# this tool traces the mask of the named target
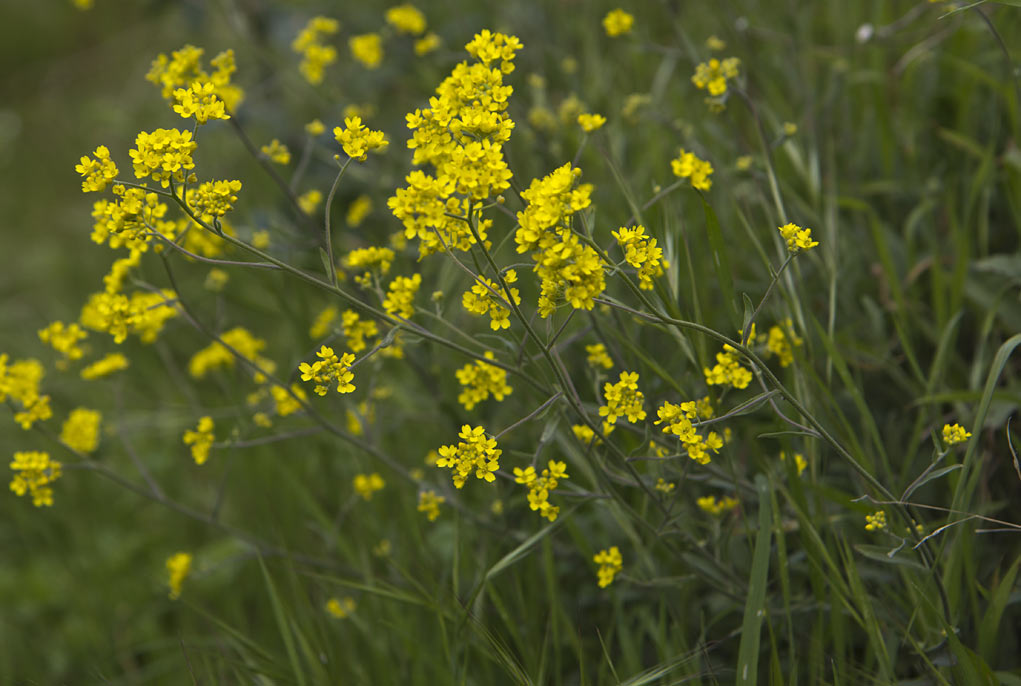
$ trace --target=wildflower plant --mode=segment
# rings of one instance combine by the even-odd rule
[[[784,681],[845,683],[866,672],[881,681],[951,680],[1013,669],[1002,637],[1016,568],[974,536],[978,522],[1017,532],[983,487],[1000,492],[1013,443],[988,429],[1008,414],[1014,383],[1009,308],[976,303],[1007,300],[1010,262],[982,252],[1013,239],[1003,229],[1018,213],[1002,195],[1018,183],[1005,131],[1018,129],[1005,86],[988,102],[1005,120],[978,145],[940,121],[941,140],[966,156],[955,165],[929,155],[914,134],[877,129],[875,110],[835,107],[862,78],[882,79],[887,47],[922,29],[888,34],[867,62],[829,35],[796,80],[766,27],[767,8],[748,8],[760,56],[747,53],[746,24],[697,11],[680,23],[663,8],[580,10],[546,36],[509,11],[500,31],[472,26],[486,11],[444,13],[407,3],[314,17],[270,1],[271,24],[238,8],[247,38],[209,58],[196,44],[140,60],[161,110],[121,136],[86,141],[62,162],[67,185],[86,193],[76,245],[96,276],[72,303],[27,325],[30,352],[0,354],[0,400],[11,412],[11,491],[36,528],[101,496],[123,519],[128,498],[140,531],[158,520],[159,532],[142,545],[149,571],[124,586],[191,600],[166,611],[200,670],[221,660],[248,680],[391,683],[414,668],[428,682],[610,683],[705,678],[705,664],[726,664],[746,682],[783,671]],[[948,92],[931,69],[959,70],[968,58],[911,62],[898,85],[916,96]],[[974,320],[1006,346],[957,359]],[[789,30],[812,34],[861,8],[810,9],[815,21]],[[930,159],[911,191],[893,192],[891,176],[917,162]],[[121,666],[157,665],[136,646],[117,646]],[[885,157],[864,154],[874,140],[895,140]],[[853,144],[829,130],[874,132]],[[975,164],[973,185],[947,171]],[[814,94],[814,78],[827,79],[827,100]],[[991,24],[1010,8],[982,8]],[[104,548],[104,574],[121,559]],[[218,651],[200,653],[212,630]],[[840,607],[809,618],[805,607]],[[981,592],[960,592],[965,577]]]

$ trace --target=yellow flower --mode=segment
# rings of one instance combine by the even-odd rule
[[[26,492],[30,494],[35,507],[52,506],[53,502],[53,492],[49,485],[62,475],[60,462],[51,460],[48,453],[36,451],[28,452],[15,452],[10,467],[15,474],[10,483],[10,490],[18,496],[23,496]]]
[[[96,379],[127,368],[129,365],[128,359],[122,354],[118,353],[110,353],[100,360],[91,364],[83,369],[80,374],[81,378],[87,380]]]
[[[307,134],[315,138],[325,132],[325,126],[322,121],[316,118],[306,124],[304,128]]]
[[[211,82],[202,82],[196,81],[187,88],[176,89],[173,93],[174,101],[173,110],[183,118],[194,117],[198,125],[203,125],[210,119],[229,119],[230,115],[226,111],[224,101],[217,97],[215,85]]]
[[[952,446],[965,441],[973,435],[956,423],[952,425],[946,424],[942,429],[942,433],[943,439],[947,446]]]
[[[338,619],[344,619],[356,610],[356,602],[352,596],[347,596],[342,599],[331,597],[325,605],[325,609],[329,614]]]
[[[714,516],[720,516],[726,512],[736,508],[739,503],[737,499],[726,496],[717,501],[714,495],[697,498],[696,502],[697,506],[704,511]]]
[[[586,345],[587,361],[590,366],[595,367],[601,366],[606,369],[613,368],[613,362],[608,353],[604,344],[598,343],[591,345]]]
[[[184,443],[191,446],[191,453],[194,460],[197,465],[202,465],[208,458],[211,447],[215,439],[213,432],[214,430],[214,423],[211,417],[204,416],[200,418],[195,430],[189,430],[184,433],[183,438]]]
[[[807,467],[808,463],[807,461],[801,453],[794,453],[794,460],[798,476],[800,476]],[[786,455],[784,451],[780,451],[780,461],[786,461]]]
[[[802,250],[808,250],[820,244],[811,239],[811,229],[805,229],[793,223],[789,223],[777,228],[781,234],[782,238],[786,241],[788,249],[791,253],[796,253]]]
[[[331,348],[323,345],[317,355],[320,359],[310,365],[304,362],[300,363],[299,370],[303,381],[312,381],[316,384],[314,390],[319,396],[326,396],[331,382],[336,381],[338,393],[352,393],[356,388],[351,382],[355,376],[349,369],[355,360],[354,354],[344,352],[339,359]]]
[[[367,68],[372,69],[378,68],[383,59],[382,38],[379,34],[373,32],[354,36],[350,38],[349,45],[352,56]]]
[[[311,215],[316,211],[323,198],[322,192],[316,189],[312,189],[298,197],[297,202],[302,211]]]
[[[430,32],[414,42],[413,49],[416,55],[423,56],[439,48],[442,43],[441,39],[435,32]]]
[[[671,161],[672,173],[679,178],[688,178],[693,188],[706,191],[711,189],[711,181],[710,177],[714,170],[712,166],[708,161],[702,160],[692,153],[681,148],[678,157]]]
[[[383,478],[377,473],[359,474],[354,477],[353,484],[355,492],[365,500],[371,500],[375,492],[383,489],[385,485]]]
[[[495,439],[487,438],[483,426],[473,427],[466,424],[461,429],[459,436],[462,440],[455,445],[442,446],[438,451],[439,455],[436,466],[441,468],[448,467],[453,471],[453,482],[456,488],[461,489],[474,469],[476,478],[490,482],[495,481],[494,472],[499,469],[499,458],[502,453]]]
[[[426,20],[421,11],[409,3],[405,3],[388,9],[385,15],[386,22],[392,26],[400,33],[417,35],[423,33],[426,29]]]
[[[599,114],[589,113],[583,113],[578,116],[577,121],[585,132],[592,132],[602,127],[607,121],[605,117]]]
[[[74,169],[86,179],[82,182],[82,192],[88,192],[103,191],[109,183],[115,179],[119,170],[110,158],[110,152],[106,146],[98,146],[93,154],[95,160],[87,156],[82,156],[79,163]]]
[[[419,493],[419,498],[417,510],[425,514],[429,521],[434,521],[440,516],[440,505],[445,502],[445,498],[436,494],[434,490],[427,490]]]
[[[616,575],[622,568],[622,556],[617,546],[612,546],[611,548],[602,550],[593,557],[593,561],[600,566],[597,572],[599,588],[604,588],[612,583]]]
[[[633,25],[634,16],[619,8],[611,11],[603,18],[602,23],[607,36],[614,37],[629,33]]]
[[[390,144],[383,132],[369,129],[364,126],[359,115],[345,118],[345,128],[335,127],[334,134],[337,142],[341,144],[344,151],[351,159],[359,161],[366,161],[368,151],[384,151]]]
[[[501,401],[514,390],[508,385],[506,380],[507,374],[506,370],[479,360],[467,364],[455,372],[456,377],[461,385],[465,387],[458,397],[458,401],[469,411],[473,409],[479,403],[489,398],[491,394],[497,401]],[[494,354],[490,351],[485,351],[486,359],[494,360]]]
[[[281,165],[286,165],[290,163],[291,159],[291,154],[287,146],[280,142],[278,139],[274,138],[268,145],[263,145],[260,150],[262,154],[266,156],[271,162]]]
[[[349,227],[354,228],[358,227],[371,212],[373,207],[372,199],[367,195],[362,194],[355,199],[347,209],[346,218],[346,222]]]
[[[84,408],[77,408],[72,411],[62,427],[61,436],[61,441],[70,448],[80,453],[89,453],[95,451],[99,442],[99,431],[102,417],[100,412]]]
[[[179,552],[167,559],[166,563],[166,567],[169,577],[170,599],[175,600],[180,596],[183,582],[190,572],[192,564],[192,555],[185,552]]]
[[[866,522],[865,529],[869,531],[877,531],[886,528],[887,522],[885,512],[881,510],[877,510],[872,514],[866,516]]]
[[[645,419],[647,412],[643,409],[644,395],[638,389],[637,382],[639,378],[638,373],[625,371],[620,374],[619,380],[616,384],[606,383],[604,389],[605,404],[599,408],[599,415],[606,418],[607,422],[612,424],[620,416],[627,416],[628,421],[634,423]]]
[[[337,20],[322,16],[318,16],[311,19],[294,40],[291,48],[296,52],[303,55],[303,59],[299,67],[300,72],[311,85],[318,85],[323,81],[325,67],[333,63],[337,57],[337,50],[333,46],[327,45],[322,41],[322,37],[331,35],[339,31],[340,25]]]

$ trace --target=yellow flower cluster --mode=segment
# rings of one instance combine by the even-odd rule
[[[177,297],[176,293],[168,288],[157,292],[135,292],[130,297],[109,289],[105,292],[92,294],[82,309],[79,321],[84,327],[97,331],[109,333],[117,344],[122,343],[129,334],[137,335],[143,343],[151,343],[155,341],[167,321],[177,316],[178,312],[173,304]]]
[[[356,270],[368,270],[363,274],[355,277],[356,283],[367,288],[371,286],[373,274],[386,275],[395,257],[394,251],[390,248],[371,246],[371,247],[353,250],[346,255],[343,264],[347,269]]]
[[[657,246],[657,239],[645,236],[645,227],[638,225],[632,227],[622,227],[617,231],[612,232],[624,253],[625,261],[638,270],[639,288],[650,291],[653,287],[652,279],[662,275],[664,267],[669,266],[666,260],[662,260],[662,249]]]
[[[77,343],[87,338],[87,333],[76,323],[65,324],[59,321],[54,321],[44,329],[38,331],[39,340],[48,344],[55,350],[63,355],[63,360],[57,364],[59,368],[62,362],[65,367],[67,362],[81,359],[85,352]]]
[[[362,194],[357,197],[350,205],[347,210],[345,219],[348,226],[353,228],[358,227],[371,212],[373,207],[372,199],[368,195]]]
[[[613,362],[608,353],[604,344],[599,343],[586,346],[587,360],[588,364],[594,368],[600,366],[606,369],[613,368]]]
[[[345,128],[335,127],[333,132],[336,140],[342,147],[344,151],[351,159],[359,161],[366,161],[368,151],[384,151],[390,144],[383,132],[369,129],[362,124],[361,117],[357,116],[345,117],[344,124]]]
[[[720,60],[715,58],[697,65],[691,80],[700,90],[708,90],[710,96],[717,99],[727,92],[727,81],[736,79],[738,75],[738,69],[741,61],[735,57]]]
[[[666,401],[657,411],[658,420],[654,424],[665,424],[662,432],[677,436],[684,445],[690,458],[704,465],[711,461],[709,451],[717,452],[723,445],[722,439],[714,432],[710,432],[704,437],[697,432],[694,423],[698,421],[699,417],[708,418],[711,414],[711,409],[706,402],[687,401],[677,405]]]
[[[385,15],[386,22],[392,26],[400,33],[405,34],[418,35],[423,33],[427,27],[426,19],[422,12],[414,6],[408,3],[406,3],[389,8]]]
[[[183,435],[183,443],[190,446],[191,455],[197,465],[203,465],[208,459],[211,447],[215,439],[214,434],[214,423],[211,417],[207,416],[203,416],[199,420],[198,424],[194,430],[187,430]]]
[[[183,118],[194,117],[197,125],[203,125],[210,119],[229,119],[230,115],[226,112],[225,103],[216,96],[216,87],[211,81],[202,82],[196,81],[187,88],[176,89],[173,93],[174,101],[173,110]]]
[[[150,177],[166,188],[172,179],[179,182],[185,181],[185,171],[193,169],[195,165],[191,155],[197,147],[190,131],[181,131],[177,129],[157,129],[151,133],[139,132],[135,142],[136,147],[128,152],[133,162],[135,177],[142,179]]]
[[[351,382],[355,375],[348,369],[355,361],[354,354],[344,352],[339,359],[331,347],[323,345],[317,355],[320,359],[311,364],[303,362],[299,365],[302,381],[312,381],[316,384],[314,389],[315,393],[321,396],[325,396],[332,382],[336,380],[338,393],[349,393],[354,391],[356,387]]]
[[[512,175],[503,157],[503,145],[510,137],[514,124],[505,111],[513,88],[503,83],[503,76],[514,71],[513,59],[521,44],[518,38],[484,30],[464,47],[476,62],[461,61],[438,87],[428,109],[418,109],[407,115],[407,126],[414,133],[407,146],[414,151],[413,164],[433,166],[433,175],[416,169],[406,177],[407,187],[397,189],[387,203],[395,217],[403,223],[407,239],[419,237],[422,257],[448,248],[467,251],[476,242],[466,223],[476,221],[483,241],[489,220],[480,221],[477,213],[470,217],[470,209],[507,189]]]
[[[575,308],[589,310],[594,307],[594,300],[605,288],[605,279],[601,261],[595,249],[581,241],[570,229],[571,215],[591,205],[592,184],[576,184],[582,172],[568,163],[541,179],[534,179],[521,196],[529,204],[517,216],[519,225],[515,237],[518,253],[532,252],[532,258],[536,263],[535,270],[540,279],[541,291],[538,305],[540,316],[546,318],[552,314],[561,298]]]
[[[110,153],[108,147],[99,145],[93,153],[93,158],[82,156],[79,164],[75,166],[75,171],[85,178],[82,184],[82,192],[89,192],[103,191],[117,176],[118,170],[115,164],[110,158]]]
[[[365,341],[366,337],[372,338],[378,335],[378,328],[376,322],[371,320],[361,320],[357,312],[350,310],[345,310],[342,315],[341,322],[348,346],[352,352],[359,352],[365,349],[367,345]]]
[[[102,417],[99,411],[83,408],[76,408],[70,414],[68,418],[63,424],[60,439],[66,445],[77,452],[86,454],[95,451],[99,443],[99,433]]]
[[[413,47],[415,54],[419,56],[423,56],[439,48],[442,42],[438,34],[430,32],[414,42]]]
[[[99,378],[127,368],[130,365],[127,359],[122,353],[110,353],[103,358],[83,368],[80,374],[81,378],[85,380],[91,380]]]
[[[322,192],[316,189],[311,189],[298,197],[297,202],[302,211],[310,215],[314,213],[324,198]]]
[[[704,374],[707,385],[729,385],[737,389],[744,389],[749,385],[753,377],[751,371],[741,366],[736,349],[729,345],[725,344],[722,352],[717,353],[716,357],[717,363],[712,369],[704,368]]]
[[[611,37],[615,37],[629,33],[633,27],[634,17],[622,9],[618,8],[611,11],[603,18],[602,23],[607,36]]]
[[[727,496],[718,500],[713,496],[705,496],[697,499],[696,502],[697,506],[704,511],[714,516],[720,516],[727,512],[736,508],[739,503],[737,499]]]
[[[50,407],[50,396],[40,394],[39,387],[46,373],[42,362],[34,358],[20,359],[8,366],[7,361],[7,353],[0,354],[0,403],[8,399],[20,405],[20,410],[14,413],[14,422],[27,431],[37,422],[44,422],[53,416],[53,411]]]
[[[175,600],[180,596],[184,579],[189,575],[192,564],[192,555],[184,552],[178,552],[166,560],[166,567],[169,579],[168,584],[170,589],[169,594],[170,599]]]
[[[460,441],[455,445],[442,446],[438,449],[439,457],[435,465],[441,468],[448,467],[453,471],[452,477],[455,487],[461,489],[474,469],[476,478],[490,482],[495,481],[494,472],[499,469],[499,458],[502,453],[495,439],[487,438],[483,426],[473,427],[465,424],[459,434]]]
[[[204,182],[188,194],[188,200],[193,209],[206,223],[210,223],[215,219],[223,216],[233,209],[233,205],[237,200],[237,193],[242,189],[242,183],[238,180],[219,180]]]
[[[539,511],[540,516],[547,518],[550,522],[555,521],[559,513],[559,507],[552,505],[549,501],[549,494],[557,488],[560,479],[568,479],[565,462],[550,460],[547,467],[538,476],[534,467],[530,466],[523,470],[519,468],[514,468],[515,482],[519,484],[525,485],[529,488],[528,499],[529,506],[532,511]]]
[[[388,292],[383,302],[383,307],[387,313],[409,319],[414,313],[413,300],[420,287],[422,279],[421,274],[416,273],[411,277],[397,277],[388,285]]]
[[[665,481],[661,476],[654,485],[654,489],[664,494],[668,494],[674,491],[676,487],[676,484],[669,482]]]
[[[869,531],[877,531],[886,528],[887,522],[885,512],[881,510],[877,510],[872,514],[866,516],[866,522],[865,529]]]
[[[382,36],[374,31],[369,33],[353,36],[349,40],[349,47],[352,56],[364,66],[369,69],[376,69],[382,63],[383,55]]]
[[[262,339],[255,336],[244,327],[236,327],[219,336],[223,343],[216,341],[195,353],[191,358],[188,365],[189,373],[193,378],[202,379],[211,371],[224,367],[233,368],[235,361],[235,357],[227,346],[243,357],[258,364],[263,361],[259,353],[266,347],[266,342]]]
[[[124,247],[130,250],[146,251],[148,247],[150,226],[170,238],[176,231],[176,223],[164,220],[168,210],[167,205],[160,201],[158,194],[139,188],[130,188],[118,184],[113,186],[112,193],[118,198],[113,201],[102,199],[94,203],[92,214],[94,224],[91,236],[92,241],[101,245],[106,242],[112,250]]]
[[[29,492],[36,507],[53,506],[53,491],[49,485],[62,475],[61,462],[51,460],[48,453],[39,451],[28,451],[26,452],[15,452],[10,467],[15,473],[10,484],[10,490],[18,496],[22,496]]]
[[[507,384],[507,372],[503,369],[479,360],[467,364],[456,372],[456,377],[460,384],[465,387],[458,397],[458,401],[469,411],[492,395],[497,401],[501,401],[513,391],[512,387]],[[489,360],[495,359],[492,351],[486,351],[484,355]]]
[[[793,363],[793,348],[803,346],[803,340],[793,332],[793,321],[787,317],[783,326],[775,325],[771,327],[768,333],[767,346],[768,351],[778,357],[781,367],[786,367]]]
[[[605,117],[599,114],[589,113],[583,113],[578,116],[577,121],[583,130],[587,133],[595,131],[602,127],[607,121]]]
[[[203,49],[190,45],[185,45],[179,50],[172,52],[169,58],[166,54],[159,54],[152,63],[150,71],[145,75],[147,80],[161,87],[161,96],[169,102],[175,102],[175,90],[191,87],[193,83],[213,84],[215,96],[224,103],[227,112],[235,111],[245,95],[241,88],[231,83],[232,75],[236,70],[233,50],[227,50],[220,53],[209,62],[213,72],[207,72],[202,64]]]
[[[281,165],[286,165],[290,163],[291,159],[291,154],[287,146],[274,137],[269,144],[261,146],[260,152],[268,158],[271,162]]]
[[[613,581],[617,573],[621,571],[622,567],[622,556],[617,546],[612,546],[611,548],[602,550],[593,557],[593,561],[600,566],[597,572],[598,582],[599,588],[604,588],[610,585]]]
[[[705,191],[710,190],[712,184],[710,177],[714,170],[712,166],[708,161],[699,159],[696,155],[681,148],[679,152],[679,156],[671,161],[672,173],[679,178],[688,178],[693,188]]]
[[[612,384],[607,382],[604,387],[605,404],[599,408],[599,415],[606,418],[605,420],[608,424],[612,424],[621,416],[626,416],[629,422],[634,423],[645,419],[647,414],[643,408],[644,396],[638,389],[637,383],[639,376],[637,372],[625,372],[620,373],[619,382]]]
[[[945,424],[942,429],[942,437],[947,446],[952,446],[966,441],[972,434],[968,432],[956,422],[954,425]]]
[[[303,401],[307,400],[307,395],[304,390],[296,383],[290,386],[290,393],[285,389],[279,386],[274,385],[270,387],[270,394],[274,402],[274,410],[279,417],[284,417],[298,412],[301,408],[301,404],[298,399]]]
[[[292,43],[292,50],[302,55],[303,59],[299,66],[300,72],[311,85],[319,85],[323,80],[325,67],[336,61],[337,51],[335,47],[324,44],[322,38],[339,32],[340,25],[337,20],[322,16],[316,16],[309,21]]]
[[[462,306],[469,312],[479,316],[490,315],[490,327],[494,332],[510,327],[510,311],[506,304],[506,293],[500,284],[482,276],[477,276],[475,281],[470,290],[464,293],[462,299]],[[502,277],[508,285],[517,282],[517,275],[515,269],[508,269]],[[515,304],[520,305],[521,299],[518,288],[511,287],[510,292]],[[494,295],[494,291],[500,295],[499,299]]]
[[[371,500],[375,492],[382,490],[385,486],[385,482],[380,474],[374,472],[370,474],[357,474],[353,480],[353,487],[356,493],[366,501]]]
[[[446,501],[445,497],[437,495],[435,491],[431,490],[420,491],[417,510],[425,515],[429,521],[435,521],[440,515],[440,505]]]
[[[811,229],[806,229],[792,223],[788,223],[778,228],[782,237],[786,242],[789,252],[796,253],[802,250],[808,250],[820,244],[811,239]]]

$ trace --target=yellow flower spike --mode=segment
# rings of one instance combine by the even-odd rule
[[[417,510],[425,515],[430,522],[435,521],[440,515],[440,505],[445,502],[445,498],[436,494],[434,490],[427,490],[419,493],[419,498]]]
[[[878,510],[872,514],[866,516],[866,522],[865,529],[869,531],[878,531],[886,528],[887,522],[885,512],[881,510]]]
[[[382,61],[383,57],[382,37],[377,33],[373,32],[354,36],[349,39],[349,47],[352,56],[369,70],[378,68]]]
[[[598,130],[607,122],[606,117],[599,114],[589,113],[583,113],[578,116],[577,121],[583,130],[588,133]]]
[[[777,228],[781,234],[782,238],[786,241],[788,249],[791,253],[797,253],[803,250],[807,250],[819,245],[819,243],[811,239],[811,229],[803,228],[793,223],[789,223]]]
[[[99,411],[83,408],[77,408],[72,411],[62,427],[60,438],[61,442],[77,452],[86,454],[94,451],[98,448],[100,428],[102,416]]]
[[[390,143],[382,131],[375,131],[367,128],[363,125],[361,117],[357,116],[345,117],[344,127],[334,127],[334,134],[336,141],[341,144],[344,151],[352,160],[366,161],[368,151],[384,151]]]
[[[503,451],[497,447],[496,439],[487,438],[483,426],[472,427],[466,424],[462,428],[459,436],[462,440],[455,445],[442,446],[438,451],[439,457],[436,462],[437,467],[452,469],[453,482],[456,488],[461,489],[474,470],[477,479],[489,482],[495,481],[494,472],[499,469],[499,458]]]
[[[62,464],[57,461],[51,460],[48,453],[39,451],[29,451],[27,452],[15,452],[10,467],[15,474],[10,483],[10,490],[18,496],[30,494],[35,507],[48,507],[53,505],[53,491],[49,485],[62,475]]]
[[[82,192],[88,192],[102,191],[117,177],[118,169],[110,158],[110,153],[107,147],[100,145],[93,153],[93,157],[82,156],[79,164],[75,166],[75,171],[85,178],[82,184]]]
[[[356,493],[366,501],[371,500],[374,494],[385,487],[385,482],[379,473],[372,473],[370,474],[359,474],[354,477],[353,483],[353,487]]]
[[[215,427],[212,418],[208,416],[204,416],[200,418],[195,430],[188,430],[183,435],[183,442],[190,447],[192,457],[197,465],[203,465],[208,459],[211,447],[215,439],[213,431]]]
[[[277,139],[275,137],[270,143],[261,147],[260,152],[268,158],[273,163],[281,165],[286,165],[290,163],[291,159],[291,154],[287,146]]]
[[[626,416],[629,422],[634,423],[645,419],[647,412],[643,409],[644,395],[638,389],[637,382],[639,378],[638,373],[625,371],[620,373],[619,382],[612,384],[607,382],[604,387],[604,394],[605,404],[599,408],[599,415],[606,418],[605,422],[613,424],[619,416]]]

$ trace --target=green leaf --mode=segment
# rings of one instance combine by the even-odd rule
[[[757,680],[758,660],[761,627],[765,612],[765,600],[771,544],[772,523],[770,488],[765,476],[757,475],[755,482],[759,505],[759,521],[753,556],[752,567],[742,626],[736,674],[738,684],[755,686]]]
[[[731,321],[735,328],[739,327],[741,321],[736,308],[736,298],[732,273],[727,253],[727,244],[723,236],[719,222],[713,209],[703,197],[702,202],[705,211],[707,231],[713,255],[713,263]]]

